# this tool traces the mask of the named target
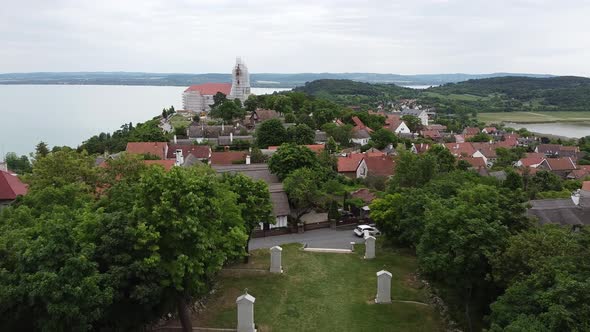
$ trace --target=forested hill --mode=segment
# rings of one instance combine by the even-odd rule
[[[296,91],[305,93],[314,96],[335,101],[354,103],[361,103],[380,100],[391,100],[401,98],[416,98],[419,94],[419,90],[403,87],[393,84],[375,84],[346,80],[323,79],[305,83],[305,85],[294,89]]]
[[[504,77],[470,80],[463,82],[446,84],[442,86],[430,88],[421,93],[421,97],[424,102],[449,105],[453,104],[467,107],[471,112],[515,111],[590,111],[590,78],[569,76],[551,77],[547,78],[515,77]]]

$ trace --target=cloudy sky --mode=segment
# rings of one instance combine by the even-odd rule
[[[565,74],[590,76],[590,0],[410,0],[406,1],[386,0],[263,0],[259,1],[201,0],[3,0],[0,16],[0,73],[43,71],[130,71],[195,73],[228,72],[237,56],[242,56],[252,72],[369,72],[411,74],[428,73],[470,73],[515,72]]]

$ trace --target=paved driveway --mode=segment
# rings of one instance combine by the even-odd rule
[[[308,231],[302,234],[290,234],[260,238],[255,238],[250,241],[249,250],[264,248],[269,248],[276,245],[280,245],[290,243],[298,243],[307,244],[308,247],[321,248],[350,249],[350,242],[360,243],[364,243],[363,239],[358,237],[353,234],[353,228],[343,229],[335,229],[323,228],[325,229],[320,229]]]

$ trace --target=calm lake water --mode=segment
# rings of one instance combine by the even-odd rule
[[[555,135],[573,138],[579,138],[587,136],[590,136],[590,122],[581,122],[555,123],[535,123],[527,124],[505,122],[506,126],[518,129],[521,128],[525,128],[530,131],[543,134]]]
[[[20,155],[31,153],[38,142],[45,141],[50,147],[66,145],[76,147],[86,139],[101,132],[111,132],[117,129],[124,123],[133,122],[143,122],[161,114],[162,109],[172,105],[177,109],[182,109],[182,93],[185,87],[149,86],[35,85],[0,85],[0,159],[8,152],[15,152]],[[263,94],[290,89],[272,88],[251,88],[254,94]]]

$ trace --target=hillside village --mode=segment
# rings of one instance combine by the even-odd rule
[[[247,68],[239,59],[233,71],[234,83],[240,82],[239,94],[235,86],[207,83],[187,88],[184,93],[185,109],[168,108],[146,123],[125,124],[119,131],[93,136],[76,149],[57,147],[50,151],[44,143],[38,146],[32,170],[12,171],[7,163],[0,164],[0,206],[9,216],[26,201],[28,191],[40,192],[39,181],[54,181],[40,187],[58,188],[58,177],[81,173],[68,181],[82,181],[91,188],[101,209],[126,209],[108,198],[126,186],[158,200],[171,194],[151,192],[149,181],[170,181],[172,192],[181,187],[187,197],[200,197],[176,176],[219,179],[230,192],[239,193],[239,179],[231,176],[242,175],[260,185],[258,194],[268,200],[268,218],[252,220],[244,234],[246,254],[252,239],[279,239],[283,236],[316,232],[320,229],[349,232],[359,225],[375,225],[382,232],[376,246],[384,267],[398,255],[392,244],[406,247],[417,255],[424,278],[419,283],[436,282],[446,294],[408,288],[421,301],[441,302],[425,315],[432,317],[442,315],[446,327],[484,326],[483,312],[493,315],[510,315],[490,306],[493,301],[503,301],[478,294],[464,302],[454,299],[454,281],[439,277],[454,264],[447,261],[438,266],[426,264],[424,258],[441,251],[463,250],[476,253],[471,264],[482,264],[477,272],[460,270],[455,278],[465,278],[470,287],[490,287],[484,275],[499,264],[477,251],[492,239],[505,246],[517,246],[521,236],[541,225],[556,225],[547,232],[581,232],[590,224],[590,161],[587,140],[556,140],[499,124],[478,123],[475,119],[452,117],[438,112],[436,106],[422,104],[419,100],[405,98],[359,105],[345,105],[293,91],[258,96],[250,94]],[[465,247],[450,249],[435,237],[446,238],[453,226],[460,230],[464,222],[482,222],[480,238],[465,241]],[[364,260],[375,256],[375,237],[365,233],[359,246],[351,249],[309,248],[309,251],[359,253],[359,247],[365,248]],[[151,317],[157,328],[170,328],[191,319],[201,324],[203,315],[184,316],[180,306],[172,321]],[[73,167],[47,180],[35,168],[42,167],[52,175],[58,163]],[[246,290],[238,299],[238,311],[255,302]],[[304,258],[288,245],[284,255],[293,262]],[[247,277],[221,280],[256,284],[257,278]],[[470,303],[478,309],[466,317],[458,313]],[[253,259],[245,268],[267,258],[250,249]],[[273,258],[270,273],[283,273],[282,266]],[[152,215],[177,215],[173,207],[165,212],[154,210]],[[440,229],[428,228],[428,223],[452,222]],[[139,213],[143,198],[139,197],[130,213]],[[377,273],[379,280],[392,274],[384,270]],[[89,181],[85,172],[103,174]],[[274,246],[271,256],[280,255],[281,247]],[[249,324],[237,331],[250,331],[254,323]],[[210,308],[216,308],[219,300],[211,299]],[[238,295],[222,287],[222,294]],[[462,241],[455,239],[447,244],[451,247]],[[406,277],[419,278],[409,269]],[[85,162],[91,171],[78,169]],[[153,178],[141,175],[146,168]],[[509,251],[498,251],[498,255],[510,255]],[[268,282],[284,287],[276,279]],[[494,223],[495,231],[484,228]],[[411,321],[421,331],[419,321]]]

